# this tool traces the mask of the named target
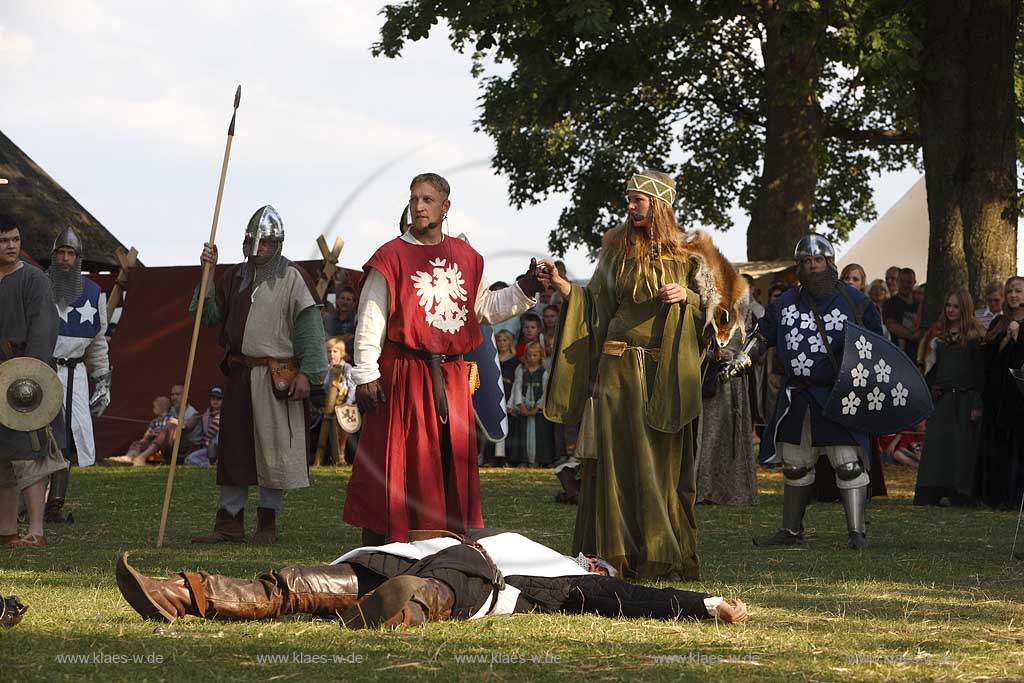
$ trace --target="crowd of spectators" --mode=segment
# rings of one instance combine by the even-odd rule
[[[882,315],[885,336],[917,362],[930,388],[935,408],[932,418],[898,434],[880,435],[872,440],[874,461],[883,465],[919,468],[914,504],[968,506],[981,504],[997,509],[1016,508],[1024,494],[1024,398],[1010,372],[1024,367],[1024,335],[1019,334],[1024,315],[1024,277],[987,285],[983,304],[978,308],[965,288],[948,292],[938,320],[925,319],[924,290],[912,268],[891,266],[881,278],[871,279],[859,264],[849,264],[841,271],[840,279],[867,295]],[[542,410],[552,348],[559,326],[562,302],[555,291],[541,292],[535,309],[493,327],[508,416],[507,438],[494,442],[481,429],[478,434],[481,467],[554,467],[564,488],[556,498],[561,502],[576,502],[575,429],[547,421]],[[330,430],[328,463],[354,462],[358,433],[346,434],[323,409],[334,386],[337,405],[353,405],[355,397],[351,352],[357,320],[357,292],[341,270],[328,291],[322,313],[331,369],[320,392],[316,392],[310,443],[316,444],[321,428]],[[154,418],[124,456],[107,458],[105,462],[138,465],[169,462],[177,422],[184,421],[179,457],[186,465],[215,465],[223,392],[218,386],[210,392],[208,408],[202,413],[189,404],[182,419],[177,414],[182,386],[154,400]],[[751,394],[752,410],[728,412],[742,417],[743,425],[727,425],[738,434],[746,430],[755,445],[766,417],[772,415],[781,379],[770,353]],[[749,326],[791,285],[777,280],[764,291],[752,288]],[[717,503],[713,487],[700,499]],[[750,479],[749,471],[738,470],[734,478]],[[756,489],[743,502],[756,501]],[[491,290],[509,286],[498,281]],[[704,468],[718,467],[705,459]]]

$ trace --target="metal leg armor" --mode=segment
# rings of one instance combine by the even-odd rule
[[[867,486],[848,489],[840,489],[841,500],[846,516],[848,531],[848,547],[855,550],[864,549],[868,547],[866,536],[865,514],[867,501]]]
[[[45,508],[44,523],[74,523],[74,517],[70,514],[66,516],[62,511],[67,494],[69,479],[69,467],[50,474],[50,485]]]
[[[759,539],[753,539],[754,544],[759,547],[784,546],[801,546],[805,544],[803,533],[804,529],[802,522],[806,508],[810,501],[813,493],[813,486],[796,486],[787,484],[784,488],[783,515],[783,527],[772,536]]]

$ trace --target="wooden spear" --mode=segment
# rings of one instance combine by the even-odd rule
[[[171,458],[156,544],[158,548],[162,546],[180,443],[184,426],[184,418],[188,403],[188,398],[194,363],[207,289],[213,270],[209,263],[204,263],[203,267],[191,344],[181,399],[178,409],[178,421]],[[210,236],[208,242],[215,245],[219,216],[234,132],[236,116],[241,96],[241,84],[236,91],[234,101],[234,110],[230,121],[217,194]]]

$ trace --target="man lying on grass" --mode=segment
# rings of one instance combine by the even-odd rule
[[[288,614],[308,614],[322,618],[338,617],[346,628],[413,626],[432,621],[528,612],[590,614],[613,617],[669,619],[720,619],[730,624],[747,620],[746,604],[737,599],[730,601],[704,593],[636,585],[617,579],[607,563],[598,558],[570,558],[518,534],[479,529],[462,538],[448,532],[411,532],[411,542],[355,549],[324,567],[288,567],[270,572],[250,581],[202,572],[184,572],[163,582],[146,577],[129,565],[126,552],[118,561],[116,574],[119,589],[129,604],[144,618],[169,621],[188,615],[221,620],[251,620],[277,617]]]

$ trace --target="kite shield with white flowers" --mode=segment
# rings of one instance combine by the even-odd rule
[[[835,385],[824,406],[824,415],[852,430],[872,434],[888,434],[898,432],[928,417],[933,410],[931,395],[923,377],[913,361],[899,348],[879,335],[847,320],[845,327],[844,351]]]

